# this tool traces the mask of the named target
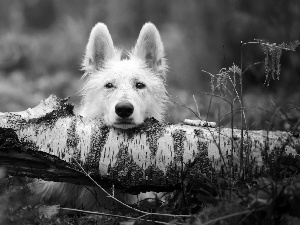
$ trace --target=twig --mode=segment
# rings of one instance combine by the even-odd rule
[[[211,96],[215,97],[220,98],[230,104],[232,103],[224,97],[223,97],[219,95],[208,93],[204,92],[200,92],[200,93]]]
[[[136,218],[132,217],[125,216],[112,214],[106,213],[102,213],[98,212],[88,211],[76,209],[61,207],[60,208],[61,210],[65,210],[84,213],[98,215],[100,215],[114,217],[127,219],[140,220],[146,221],[149,222],[162,224],[166,225],[170,225],[171,223],[164,222],[160,221],[156,221],[144,219],[141,219],[141,217]]]
[[[264,64],[264,62],[257,62],[255,63],[254,63],[248,66],[242,73],[243,74],[250,68],[253,66],[255,66],[259,64]]]
[[[197,112],[198,114],[198,116],[201,120],[201,115],[199,109],[195,96],[193,94],[193,99],[196,105]]]
[[[221,158],[224,164],[226,171],[227,175],[228,173],[227,166],[225,160],[221,151],[220,144],[219,146],[211,130],[207,127],[207,128],[210,133],[213,140],[217,147]],[[222,96],[212,94],[203,92],[199,92],[206,95],[210,95],[211,97],[209,107],[207,113],[207,118],[208,120],[208,116],[209,110],[211,105],[212,97],[218,97],[224,100],[230,104],[231,104],[227,99],[222,97]],[[220,130],[220,125],[219,128]]]
[[[217,222],[218,221],[232,217],[233,217],[249,213],[249,212],[253,212],[249,210],[245,210],[247,211],[244,211],[236,213],[231,214],[224,216],[214,219],[202,224],[202,225],[206,225]]]
[[[95,181],[83,168],[78,162],[77,160],[73,158],[73,159],[80,168],[82,173],[88,177],[91,181],[107,195],[112,198],[116,201],[122,205],[131,209],[140,213],[147,214],[148,214],[147,212],[143,211],[140,210],[132,207],[124,203],[118,199],[114,197],[111,195]]]
[[[243,152],[244,148],[243,144],[244,140],[243,134],[244,130],[243,124],[244,124],[243,116],[245,117],[245,121],[246,119],[243,108],[243,74],[241,74],[240,79],[240,98],[241,112],[241,138],[240,155],[240,166],[239,171],[241,174],[243,167]],[[241,40],[241,64],[240,66],[242,72],[243,70],[242,71],[243,64],[243,43]]]
[[[99,206],[101,207],[101,203],[100,203],[98,198],[96,192],[95,192],[88,187],[89,186],[84,185],[85,188],[90,191],[96,200]]]
[[[179,215],[167,214],[153,213],[149,213],[145,211],[140,210],[132,207],[124,203],[111,195],[95,181],[83,168],[78,162],[77,160],[73,158],[73,159],[80,168],[83,171],[79,171],[88,177],[93,183],[103,191],[110,197],[122,205],[135,211],[144,214],[149,215],[153,215],[164,216],[180,218],[180,217],[191,218],[195,216],[190,215]]]
[[[241,108],[235,108],[234,110],[233,108],[234,114],[234,116],[239,113],[240,113]],[[220,122],[224,120],[227,116],[231,114],[231,111],[227,112],[220,120]],[[245,108],[244,109],[244,110],[248,111],[251,109]],[[249,108],[251,108],[250,106]]]
[[[248,42],[242,43],[243,46],[249,44],[259,44],[269,46],[269,45],[270,44],[256,41],[251,41],[253,42]],[[292,48],[280,47],[284,50],[289,51],[295,51],[297,50],[290,49]],[[275,46],[273,47],[277,47],[279,46]]]
[[[182,103],[180,104],[174,101],[172,102],[183,107],[185,107],[185,108],[190,110],[197,118],[202,119],[198,117],[197,113],[193,112],[195,111],[189,107],[177,96],[175,97]]]

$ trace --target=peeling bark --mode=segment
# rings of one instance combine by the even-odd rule
[[[84,118],[73,113],[73,105],[52,95],[34,108],[21,112],[0,114],[0,164],[6,167],[8,173],[15,175],[23,175],[57,181],[62,181],[80,184],[91,184],[90,180],[85,177],[72,162],[76,159],[103,187],[110,187],[113,182],[116,187],[125,189],[130,192],[143,190],[164,191],[175,189],[184,179],[203,184],[215,179],[217,173],[222,173],[230,165],[231,143],[231,128],[211,128],[190,126],[181,124],[177,125],[158,122],[154,119],[147,119],[143,125],[129,130],[121,130],[108,127],[99,119]],[[300,167],[300,138],[293,136],[287,132],[248,131],[244,138],[244,160],[247,168],[242,171],[238,171],[240,159],[240,130],[234,129],[233,163],[234,173],[241,174],[246,170],[254,176],[267,169],[281,157],[286,157]],[[220,143],[220,149],[216,146]]]

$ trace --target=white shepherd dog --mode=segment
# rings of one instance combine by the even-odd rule
[[[160,121],[163,119],[166,106],[169,100],[165,85],[165,77],[167,70],[166,60],[164,57],[164,50],[160,35],[156,27],[151,23],[146,23],[141,30],[136,45],[128,54],[128,59],[121,59],[122,51],[114,47],[112,39],[106,25],[98,22],[92,30],[89,38],[83,63],[84,75],[87,79],[82,89],[83,98],[80,113],[83,117],[102,118],[107,125],[122,129],[132,128],[143,123],[146,118],[153,117]],[[111,198],[107,198],[105,193],[98,189],[93,195],[90,189],[83,186],[64,183],[48,182],[37,182],[33,188],[38,195],[45,200],[53,200],[53,203],[63,205],[90,210],[100,209],[98,207],[110,208],[115,204]],[[133,196],[117,193],[116,197],[121,199],[128,203],[133,203]],[[149,197],[149,193],[138,195],[142,198]]]
[[[136,44],[132,51],[128,55],[129,59],[121,59],[121,51],[115,48],[110,34],[106,26],[102,23],[98,23],[92,30],[89,38],[83,63],[84,77],[87,77],[87,81],[83,87],[82,92],[84,97],[80,114],[87,117],[102,117],[107,125],[123,129],[131,128],[143,123],[146,118],[153,117],[160,121],[162,120],[168,98],[167,92],[164,83],[164,79],[167,69],[163,45],[158,31],[152,23],[146,23],[143,27],[141,31]]]

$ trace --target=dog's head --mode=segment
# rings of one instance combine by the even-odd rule
[[[105,24],[99,23],[92,29],[86,49],[86,53],[83,62],[83,69],[87,80],[82,89],[83,99],[81,113],[84,116],[95,118],[96,117],[104,119],[105,123],[108,125],[124,129],[131,128],[143,123],[146,118],[153,117],[158,120],[162,120],[168,98],[164,83],[164,79],[167,69],[166,61],[164,57],[164,50],[160,35],[156,27],[151,23],[146,23],[143,27],[140,33],[136,44],[132,51],[128,53],[128,59],[121,59],[121,51],[114,47],[111,36]]]

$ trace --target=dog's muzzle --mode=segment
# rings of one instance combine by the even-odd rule
[[[134,108],[132,104],[128,102],[124,102],[122,103],[118,103],[115,107],[115,113],[120,117],[124,119],[125,119],[131,116],[134,110]]]

